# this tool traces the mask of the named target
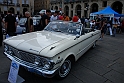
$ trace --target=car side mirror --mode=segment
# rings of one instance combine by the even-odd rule
[[[78,39],[80,36],[81,35],[77,34],[75,39],[74,40]]]
[[[78,34],[77,33],[76,38],[79,38],[81,36]]]

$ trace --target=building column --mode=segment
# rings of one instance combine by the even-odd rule
[[[62,0],[62,12],[64,12],[64,0]]]
[[[122,14],[124,14],[124,1],[122,1],[123,6],[122,7]]]
[[[77,14],[76,9],[76,5],[78,4],[74,3],[73,10],[73,17],[76,12]]]
[[[69,17],[71,17],[71,13],[72,9],[71,8],[71,4],[68,5],[69,9]]]
[[[84,16],[84,3],[81,3],[81,17]]]

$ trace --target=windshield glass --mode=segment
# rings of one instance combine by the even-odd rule
[[[60,32],[68,34],[77,35],[81,35],[82,27],[80,23],[68,22],[58,22],[54,21],[56,22],[51,22],[46,26],[45,30],[56,32]]]

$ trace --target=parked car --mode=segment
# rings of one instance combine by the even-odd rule
[[[41,9],[39,13],[43,13],[46,14],[46,10],[44,8],[42,11]],[[51,13],[55,13],[56,10],[51,10],[50,9]]]
[[[20,19],[17,26],[16,31],[17,34],[21,34],[26,32],[26,29],[25,24],[27,20],[26,18],[20,18]]]
[[[34,15],[33,17],[38,18],[36,19],[41,19],[41,15]]]
[[[20,18],[19,22],[18,23],[16,28],[16,32],[17,34],[21,34],[26,32],[25,21],[26,23],[26,18]],[[6,35],[6,30],[3,26],[2,30],[4,35]]]
[[[33,72],[37,74],[41,75],[45,77],[51,78],[51,77],[55,76],[58,78],[65,78],[69,73],[72,67],[72,63],[77,61],[87,50],[94,46],[95,46],[96,42],[100,36],[100,30],[93,30],[93,31],[89,28],[83,28],[83,26],[81,23],[75,22],[56,21],[53,21],[48,24],[43,31],[39,31],[25,34],[20,35],[9,38],[5,40],[4,41],[4,53],[7,57],[21,65],[25,67],[28,71]]]
[[[25,33],[26,31],[25,22],[26,24],[27,18],[21,18],[17,26],[16,34],[17,33]],[[38,27],[40,20],[41,17],[34,17],[32,18],[33,20],[34,31],[38,31],[39,25]]]
[[[33,17],[33,21],[34,31],[39,31],[40,29],[39,30],[40,26],[41,25],[39,25],[41,17],[37,15],[36,15]]]

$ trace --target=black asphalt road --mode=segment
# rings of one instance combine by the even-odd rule
[[[61,80],[57,80],[54,78],[50,78],[52,79],[45,78],[35,74],[31,73],[27,71],[21,67],[20,66],[19,75],[26,81],[22,83],[124,83],[124,33],[120,34],[117,34],[116,37],[112,37],[109,35],[105,35],[103,40],[99,40],[97,43],[97,46],[93,49],[91,49],[86,53],[74,64],[72,69],[69,75],[65,79]],[[0,83],[9,83],[7,79],[8,79],[9,70],[11,61],[4,55],[3,54],[3,47],[0,47]]]

